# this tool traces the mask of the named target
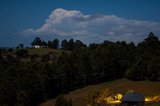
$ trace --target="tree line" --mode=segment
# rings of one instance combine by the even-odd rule
[[[7,53],[12,51],[0,49],[0,85],[1,83],[0,92],[0,105],[12,106],[15,105],[32,106],[37,105],[42,102],[48,99],[53,98],[62,93],[67,93],[73,90],[81,88],[89,85],[124,78],[135,80],[160,81],[160,42],[157,36],[152,33],[150,33],[146,39],[136,45],[132,41],[131,43],[127,43],[123,41],[112,42],[107,40],[99,44],[93,43],[87,46],[83,42],[79,40],[74,41],[73,39],[68,40],[63,40],[61,44],[61,48],[60,55],[55,58],[57,59],[51,59],[49,54],[42,56],[36,56],[40,59],[34,60],[33,56],[29,56],[26,49],[22,48],[17,50],[17,57],[11,55],[3,56]],[[19,59],[26,57],[31,59],[32,61],[23,62]],[[18,55],[18,51],[22,51],[20,50],[25,50],[25,55]],[[31,43],[34,44],[35,40]],[[53,40],[52,43],[57,41]]]
[[[61,49],[64,50],[72,51],[77,48],[82,47],[86,47],[88,46],[81,41],[79,40],[74,41],[73,39],[70,39],[68,42],[65,38],[61,43]],[[48,42],[45,41],[40,39],[39,37],[36,37],[31,44],[33,46],[37,45],[38,46],[45,47],[43,48],[47,47],[55,49],[59,49],[60,47],[60,43],[58,39],[54,39],[53,41],[49,40]],[[22,45],[24,44],[19,44],[19,47],[22,48],[23,48]]]

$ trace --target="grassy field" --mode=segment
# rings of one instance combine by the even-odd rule
[[[29,48],[27,49],[30,55],[31,54],[37,54],[41,56],[41,55],[45,55],[51,52],[55,53],[56,54],[60,54],[61,52],[61,50],[54,49],[46,48],[36,48],[38,49],[33,48]]]
[[[91,92],[92,92],[104,89],[109,89],[109,91],[115,94],[119,93],[123,94],[130,90],[132,90],[136,92],[140,93],[147,97],[153,96],[160,95],[160,82],[154,82],[140,81],[136,81],[136,82],[125,79],[120,79],[122,80],[119,80],[108,82],[103,83],[82,88],[65,95],[67,98],[72,100],[73,106],[86,106],[87,104],[87,95]],[[40,105],[41,106],[54,106],[55,102],[55,99],[51,99]],[[160,104],[154,103],[156,104],[148,104],[145,106],[160,106]]]

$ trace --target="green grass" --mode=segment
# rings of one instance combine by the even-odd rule
[[[57,57],[59,57],[61,55],[62,51],[62,50],[57,49],[45,48],[27,48],[29,56],[36,54],[40,56],[40,57],[39,57],[35,60],[40,61],[40,58],[41,56],[46,55],[50,53]],[[31,58],[29,57],[24,57],[26,58],[21,58],[21,61],[24,62],[30,62],[31,60]],[[69,51],[64,51],[67,53],[69,53]]]
[[[87,104],[87,95],[91,92],[100,90],[105,89],[109,89],[109,91],[115,94],[118,93],[124,94],[125,93],[129,90],[134,90],[132,91],[138,92],[144,95],[145,96],[153,96],[160,95],[160,82],[156,82],[140,81],[131,81],[126,79],[122,79],[120,80],[119,80],[108,82],[103,83],[95,85],[93,85],[76,90],[65,95],[68,99],[72,99],[73,105],[74,106],[86,106]],[[41,106],[54,106],[55,100],[56,99],[51,99],[40,105]],[[159,106],[160,104],[154,103],[150,104],[147,104],[147,106]]]
[[[29,48],[27,49],[30,55],[31,54],[37,54],[41,56],[41,55],[45,55],[51,52],[55,53],[56,54],[60,54],[62,50],[55,49],[47,48],[36,48],[38,49],[34,48]]]

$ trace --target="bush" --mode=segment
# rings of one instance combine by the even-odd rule
[[[18,49],[16,52],[17,57],[27,57],[28,55],[28,51],[24,49]]]
[[[91,106],[96,106],[97,102],[96,100],[99,96],[100,95],[100,91],[93,91],[89,93],[87,97],[88,101]]]
[[[72,106],[72,101],[71,100],[67,100],[64,96],[65,95],[60,94],[57,98],[56,101],[55,106]]]

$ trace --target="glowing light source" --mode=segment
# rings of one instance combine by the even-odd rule
[[[106,104],[120,104],[121,102],[122,96],[124,95],[120,94],[113,95],[115,94],[112,95],[104,98],[102,99],[101,97],[101,100],[97,100],[98,103],[102,102],[100,101],[105,101]],[[156,102],[160,101],[160,95],[156,96],[150,97],[145,97],[145,102]]]
[[[121,103],[122,94],[115,94],[117,95],[112,95],[108,97],[103,98],[103,102],[104,101],[108,104],[116,104]],[[101,100],[98,100],[99,103]]]
[[[100,93],[99,97],[97,98],[96,99],[97,103],[101,103],[112,104],[119,104],[123,101],[122,100],[123,95],[119,93],[117,94],[111,94],[113,93],[108,90],[110,89],[104,89],[106,90],[102,90]],[[158,96],[153,96],[145,97],[144,103],[145,102],[159,102],[160,100],[160,95],[156,95]],[[134,92],[133,90],[128,90],[126,93],[126,94]]]
[[[149,102],[154,101],[153,97],[146,97],[145,100],[147,102]]]
[[[156,95],[158,96],[148,97],[146,97],[145,100],[147,102],[154,102],[152,101],[156,102],[160,101],[160,95]]]

